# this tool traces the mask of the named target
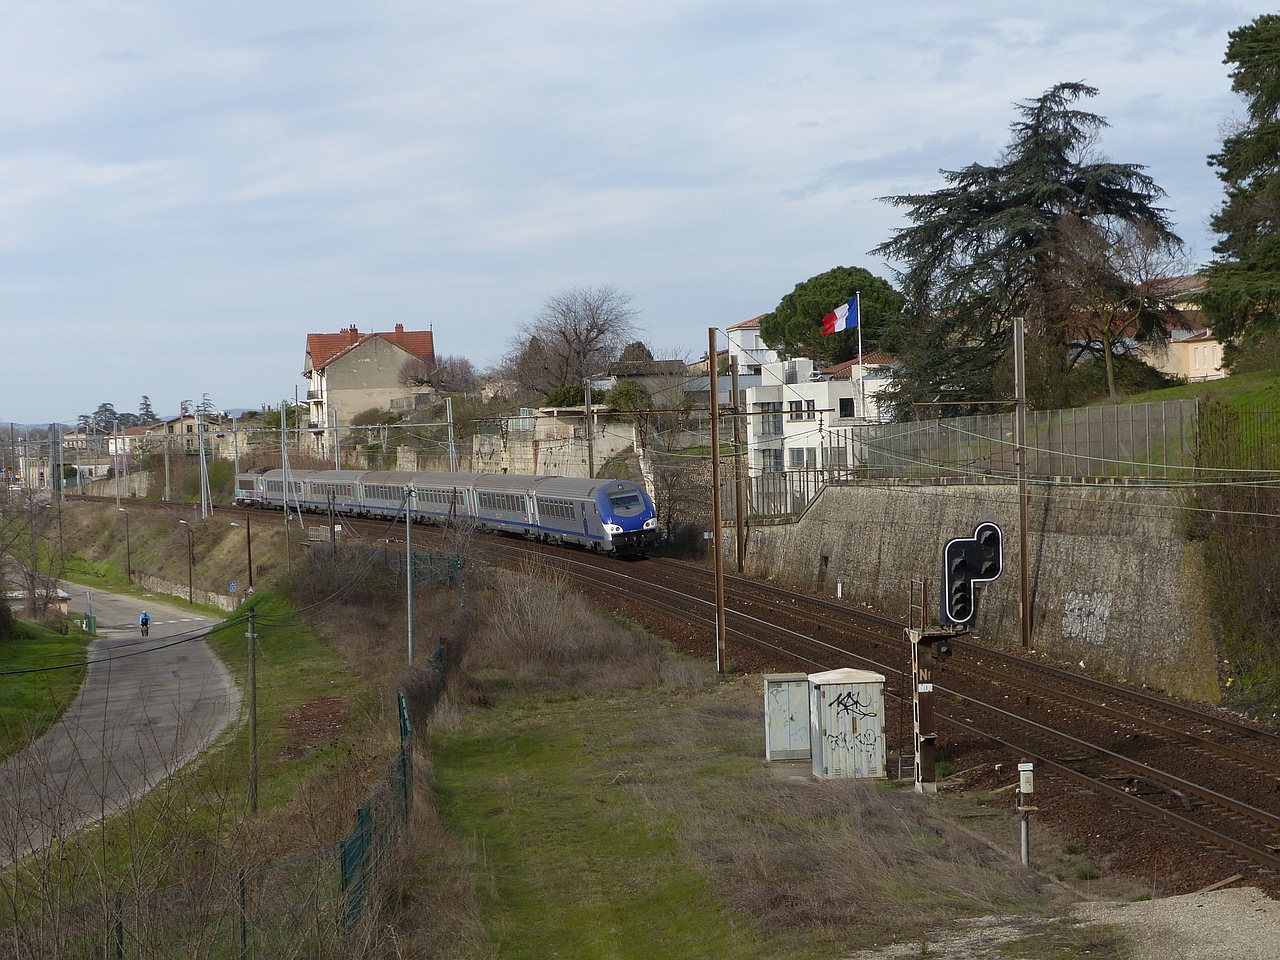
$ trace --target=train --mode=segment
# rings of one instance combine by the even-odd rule
[[[651,497],[643,487],[631,481],[500,474],[390,471],[293,470],[267,469],[238,474],[235,479],[235,502],[238,506],[284,510],[287,503],[303,511],[328,513],[330,504],[337,515],[392,519],[404,516],[406,492],[412,488],[411,514],[414,522],[442,524],[453,521],[472,521],[482,530],[519,535],[532,540],[575,545],[606,554],[643,556],[659,538],[658,517]]]

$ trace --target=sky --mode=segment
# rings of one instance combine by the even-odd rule
[[[67,422],[105,402],[134,411],[145,393],[161,416],[206,393],[221,408],[259,407],[300,391],[307,333],[433,328],[438,355],[464,355],[482,368],[496,362],[549,296],[575,286],[612,284],[631,297],[643,338],[663,354],[706,352],[707,332],[771,310],[797,283],[840,264],[890,276],[890,266],[868,253],[905,223],[880,197],[938,189],[941,170],[994,161],[1007,141],[1014,105],[1062,81],[1083,80],[1101,90],[1086,106],[1111,122],[1098,146],[1110,159],[1146,165],[1196,263],[1212,256],[1208,219],[1223,195],[1206,157],[1219,146],[1223,125],[1244,114],[1222,61],[1229,32],[1269,9],[1240,2],[853,2],[386,2],[69,2],[0,2],[0,421]]]

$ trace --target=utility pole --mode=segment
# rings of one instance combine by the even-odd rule
[[[240,472],[240,464],[238,442],[238,418],[232,414],[234,469],[234,473],[237,477]]]
[[[1031,649],[1031,612],[1029,586],[1028,527],[1028,491],[1026,465],[1026,387],[1024,333],[1024,319],[1019,317],[1015,320],[1014,331],[1015,391],[1016,403],[1015,423],[1016,431],[1016,457],[1018,480],[1020,583],[1019,605],[1021,629],[1021,644],[1024,649]]]
[[[452,397],[446,397],[446,409],[448,428],[448,446],[450,462],[450,471],[454,473],[458,472],[457,456],[456,452],[453,413]]]
[[[170,435],[167,431],[169,426],[166,424],[166,432],[164,436],[164,460],[165,474],[164,501],[167,502],[171,500],[170,470]]]
[[[113,455],[113,470],[115,481],[115,496],[117,508],[120,509],[120,488],[119,437],[119,421],[114,421],[112,437]]]
[[[404,488],[406,516],[406,558],[407,602],[407,632],[408,662],[412,667],[414,656],[413,592],[413,563],[411,542],[412,504],[415,491],[411,484]]]
[[[588,472],[588,478],[594,478],[594,455],[591,390],[590,378],[584,378],[584,409],[586,424],[586,437]]]
[[[745,569],[745,531],[744,496],[742,472],[741,420],[740,415],[738,378],[739,370],[737,357],[733,356],[730,360],[731,388],[733,399],[733,412],[734,486],[737,573],[742,574]]]
[[[249,715],[250,749],[249,798],[250,811],[256,813],[258,809],[258,752],[257,719],[256,660],[256,612],[252,607],[249,612],[249,629],[246,635],[249,642],[249,692],[250,696]]]
[[[714,555],[716,622],[716,659],[717,671],[722,677],[726,669],[726,648],[724,566],[721,546],[722,522],[719,433],[717,331],[713,326],[709,330],[709,406],[711,425],[712,470],[713,532],[712,538]]]
[[[332,409],[333,431],[334,455],[334,466],[335,470],[341,470],[341,460],[337,413],[336,409]]]
[[[205,444],[205,431],[204,412],[198,407],[196,413],[196,434],[199,453],[200,506],[202,519],[207,520],[211,505],[211,494],[209,485]]]

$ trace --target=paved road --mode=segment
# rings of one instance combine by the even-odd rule
[[[82,689],[64,717],[31,747],[0,765],[0,865],[7,864],[122,809],[200,753],[236,718],[240,708],[240,694],[228,671],[202,640],[163,646],[212,626],[217,621],[171,604],[146,603],[151,619],[150,637],[143,641],[136,622],[144,604],[131,597],[108,594],[92,590],[92,611],[97,618],[98,638],[88,647],[90,663]],[[65,583],[73,612],[86,612],[89,601],[84,587]]]

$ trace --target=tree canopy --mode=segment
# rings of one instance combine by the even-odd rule
[[[792,292],[784,296],[773,312],[761,319],[761,337],[768,346],[785,356],[807,356],[824,365],[857,357],[858,332],[855,328],[829,335],[821,333],[823,317],[860,291],[862,338],[864,352],[878,346],[882,331],[901,309],[902,297],[889,282],[862,268],[841,266],[822,273],[796,285]]]
[[[1096,155],[1094,142],[1106,119],[1074,107],[1075,101],[1097,95],[1096,88],[1077,82],[1057,84],[1039,97],[1019,104],[1010,142],[994,166],[974,163],[958,171],[941,171],[947,185],[934,193],[885,198],[905,211],[911,223],[873,251],[903,265],[897,273],[904,299],[903,312],[885,331],[881,344],[900,359],[888,397],[898,418],[913,418],[913,403],[946,401],[945,416],[973,412],[998,396],[996,369],[1009,353],[1014,318],[1026,319],[1029,337],[1043,341],[1042,350],[1064,358],[1074,316],[1060,293],[1064,221],[1087,230],[1120,223],[1140,226],[1160,240],[1177,243],[1164,210],[1154,205],[1164,193],[1139,165],[1116,163]]]
[[[1231,73],[1233,89],[1247,102],[1247,119],[1224,138],[1221,150],[1208,158],[1225,187],[1226,197],[1221,208],[1211,219],[1211,226],[1222,237],[1214,248],[1217,258],[1206,270],[1206,289],[1201,299],[1208,324],[1217,338],[1225,343],[1254,339],[1280,331],[1280,236],[1276,233],[1280,214],[1280,15],[1267,14],[1230,33],[1225,62],[1235,65]]]

